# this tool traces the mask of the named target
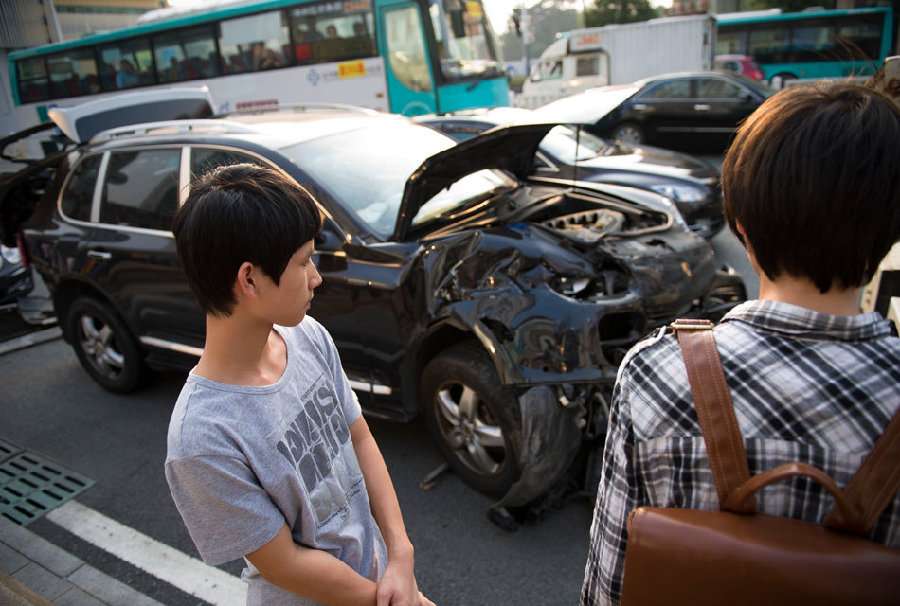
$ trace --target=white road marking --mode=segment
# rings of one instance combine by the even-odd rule
[[[45,517],[84,540],[168,583],[191,595],[217,606],[238,606],[246,603],[247,585],[240,579],[206,564],[171,547],[142,534],[74,501],[70,500],[59,507],[48,512]]]

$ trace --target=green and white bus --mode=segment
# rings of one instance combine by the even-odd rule
[[[7,134],[45,121],[47,107],[73,105],[91,98],[143,87],[207,86],[219,113],[311,103],[352,104],[405,115],[447,112],[467,108],[509,105],[508,83],[495,38],[480,0],[256,0],[190,12],[164,8],[134,27],[9,53],[14,125],[3,125]]]
[[[776,88],[781,88],[788,80],[857,77],[871,76],[893,50],[892,13],[890,7],[840,10],[810,10],[794,13],[784,13],[779,9],[717,15],[717,55],[750,55],[761,67],[767,80]]]

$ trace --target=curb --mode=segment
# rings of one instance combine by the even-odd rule
[[[0,516],[0,604],[15,606],[46,606],[53,603],[99,606],[162,606],[160,603],[107,575],[32,532]]]
[[[36,345],[62,337],[62,330],[57,326],[52,328],[34,332],[0,343],[0,355],[1,355]]]

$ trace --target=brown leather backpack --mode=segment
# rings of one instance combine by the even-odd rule
[[[673,325],[679,338],[720,504],[720,511],[641,507],[630,513],[627,524],[628,535],[621,602],[626,606],[659,604],[722,605],[900,605],[900,551],[865,539],[900,487],[900,409],[843,492],[829,475],[805,463],[789,463],[750,477],[746,454],[709,321],[680,319]],[[753,493],[774,482],[800,474],[818,482],[835,497],[836,504],[822,525],[757,512]]]

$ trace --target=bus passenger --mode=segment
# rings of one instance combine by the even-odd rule
[[[138,77],[136,73],[134,65],[127,59],[122,59],[119,67],[119,71],[116,77],[116,82],[117,88],[122,89],[132,87],[138,85]]]

